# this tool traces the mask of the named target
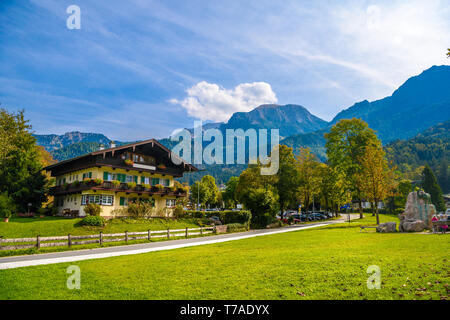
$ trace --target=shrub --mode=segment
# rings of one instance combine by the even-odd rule
[[[163,190],[164,188],[164,186],[160,184],[158,184],[154,186],[155,188],[159,190]]]
[[[174,214],[175,218],[178,218],[176,219],[183,217],[185,214],[184,209],[183,211],[183,206],[181,205],[176,205],[174,210]]]
[[[152,187],[148,184],[144,184],[146,183],[140,185],[145,189],[149,189]]]
[[[129,216],[136,218],[140,218],[144,217],[151,216],[154,211],[154,198],[153,201],[142,201],[138,200],[134,202],[128,203],[127,212]]]
[[[91,203],[85,206],[84,211],[87,214],[85,215],[94,216],[100,216],[102,209],[99,204]]]
[[[94,179],[93,182],[97,185],[99,185],[103,183],[103,180],[98,178],[96,179]]]
[[[129,166],[132,166],[134,164],[132,160],[128,159],[124,161],[125,164]]]
[[[247,231],[248,229],[248,225],[239,223],[230,223],[232,224],[227,224],[227,232],[240,232]]]
[[[394,212],[398,215],[403,213],[404,212],[404,208],[396,208]]]
[[[223,224],[237,223],[246,224],[250,223],[252,216],[249,210],[231,211],[232,210],[221,211],[203,211],[189,210],[184,213],[189,217],[196,218],[208,218],[214,216],[218,216],[220,220],[221,220]]]
[[[102,227],[106,224],[105,219],[99,216],[87,216],[81,220],[81,225],[90,226],[98,226]]]
[[[71,184],[75,187],[77,187],[81,184],[80,183],[79,181],[75,181]]]

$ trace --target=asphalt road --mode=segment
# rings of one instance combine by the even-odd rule
[[[347,215],[344,215],[341,219],[333,220],[301,225],[295,225],[274,229],[269,229],[251,230],[246,232],[216,235],[213,236],[185,239],[146,243],[131,245],[89,249],[40,254],[6,257],[0,258],[0,269],[6,269],[30,266],[69,262],[92,259],[96,259],[117,256],[136,254],[194,246],[224,242],[249,238],[259,236],[296,231],[339,223],[343,223],[347,221]],[[359,215],[351,215],[351,220],[359,218]]]

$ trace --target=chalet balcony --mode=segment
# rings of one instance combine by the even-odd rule
[[[139,184],[127,183],[114,183],[110,181],[94,182],[96,181],[91,181],[87,182],[76,182],[69,184],[58,186],[50,187],[50,195],[56,196],[80,193],[85,190],[100,191],[108,191],[143,194],[154,195],[159,195],[163,196],[166,195],[179,197],[183,197],[187,196],[187,192],[183,188],[156,186],[144,186]]]

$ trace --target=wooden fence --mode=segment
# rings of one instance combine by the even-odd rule
[[[216,229],[215,225],[210,227],[190,228],[170,230],[171,229],[154,231],[150,230],[142,232],[130,232],[107,234],[100,233],[93,235],[74,235],[43,237],[40,236],[27,238],[19,238],[3,239],[0,235],[0,250],[15,250],[20,249],[35,248],[39,249],[43,247],[69,246],[98,243],[103,246],[103,243],[124,241],[124,242],[147,239],[149,241],[154,238],[160,238],[183,237],[187,238],[194,235],[202,235],[216,233]],[[56,242],[49,242],[51,241],[58,241]]]

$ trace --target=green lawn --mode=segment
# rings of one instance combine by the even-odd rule
[[[417,234],[379,234],[372,231],[360,233],[358,225],[372,224],[374,219],[369,217],[360,221],[288,233],[264,236],[216,244],[143,254],[52,265],[0,270],[0,299],[448,299],[449,267],[448,255],[449,235]],[[66,268],[73,263],[81,268],[81,290],[70,290],[66,288]],[[371,265],[378,265],[381,269],[381,290],[369,290],[366,285],[368,275],[365,270]],[[396,221],[393,217],[382,216],[381,221]]]
[[[81,218],[72,219],[60,217],[46,217],[42,218],[36,217],[32,218],[12,217],[8,223],[0,222],[0,236],[7,238],[11,238],[34,237],[38,235],[43,236],[60,236],[69,234],[74,235],[84,235],[97,233],[102,230],[105,233],[118,233],[127,231],[132,232],[152,230],[177,229],[188,227],[194,228],[198,226],[195,219],[166,220],[157,218],[153,219],[115,219],[108,221],[106,227],[96,227],[80,226]]]

